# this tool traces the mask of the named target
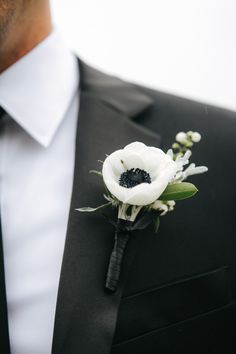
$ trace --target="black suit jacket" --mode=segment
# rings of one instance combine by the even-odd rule
[[[232,354],[236,352],[235,330],[236,324],[236,308],[234,303],[236,294],[236,220],[235,216],[236,178],[235,160],[236,152],[236,114],[232,112],[127,83],[117,78],[106,75],[80,62],[81,83],[80,92],[80,109],[78,119],[74,181],[69,220],[57,303],[52,354]],[[128,244],[119,287],[115,294],[108,294],[104,289],[104,282],[113,241],[114,229],[98,215],[79,213],[74,209],[87,205],[96,206],[103,201],[103,185],[89,170],[102,167],[96,162],[113,151],[135,140],[142,141],[148,145],[160,146],[164,151],[171,145],[177,131],[198,130],[203,136],[202,142],[194,148],[194,162],[209,166],[209,172],[203,176],[194,176],[193,180],[200,190],[197,196],[187,201],[178,202],[175,212],[162,218],[160,231],[156,235],[151,227],[134,235]],[[4,274],[2,270],[0,298],[1,303],[0,354],[10,354],[4,288]]]

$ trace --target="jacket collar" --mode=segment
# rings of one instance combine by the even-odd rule
[[[111,347],[116,324],[117,315],[126,275],[133,259],[138,245],[138,237],[132,238],[128,245],[119,288],[115,294],[111,295],[105,291],[104,284],[109,258],[112,247],[114,230],[100,216],[82,213],[74,209],[85,206],[97,206],[103,202],[103,186],[100,180],[89,173],[89,170],[102,168],[96,161],[104,158],[108,154],[135,140],[142,141],[148,145],[158,146],[161,137],[131,121],[130,116],[134,117],[152,105],[152,101],[148,96],[140,92],[137,88],[118,79],[103,74],[91,68],[80,61],[81,79],[80,109],[78,119],[74,180],[70,212],[59,288],[54,331],[52,354],[72,354],[76,352],[83,354],[91,353],[96,354],[109,354]]]
[[[152,98],[143,92],[136,86],[130,83],[128,83],[114,76],[111,76],[89,66],[81,60],[79,58],[80,74],[81,79],[80,86],[82,91],[87,92],[98,97],[101,101],[118,112],[120,112],[129,117],[134,118],[153,105],[154,102]]]

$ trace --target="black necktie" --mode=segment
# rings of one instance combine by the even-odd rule
[[[9,333],[8,327],[7,308],[6,294],[5,279],[4,264],[3,251],[2,236],[1,223],[0,226],[0,353],[5,354],[10,354]],[[0,107],[0,119],[1,121],[4,115],[5,115],[5,111]],[[1,128],[1,123],[0,126]]]

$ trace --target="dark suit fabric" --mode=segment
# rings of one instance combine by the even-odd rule
[[[74,181],[69,220],[57,303],[52,354],[234,354],[236,350],[235,330],[236,324],[236,220],[235,216],[236,184],[235,158],[236,154],[236,114],[233,112],[131,84],[100,72],[80,61],[81,84],[80,91],[80,108],[78,119]],[[104,156],[135,140],[167,150],[173,141],[177,132],[189,130],[197,131],[202,134],[202,141],[194,147],[192,161],[199,165],[207,165],[210,171],[202,176],[193,176],[191,181],[197,185],[199,192],[194,198],[177,203],[175,211],[161,218],[161,225],[157,235],[152,227],[133,235],[127,248],[119,286],[115,294],[108,294],[103,287],[113,241],[114,229],[101,217],[94,214],[79,213],[74,209],[88,205],[95,206],[103,202],[104,187],[100,179],[90,174],[88,170],[102,168],[96,160],[104,160]],[[10,354],[8,350],[2,354]]]

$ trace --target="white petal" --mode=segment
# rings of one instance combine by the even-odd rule
[[[143,183],[134,187],[129,189],[129,193],[126,195],[125,202],[126,203],[133,205],[148,205],[154,202],[160,195],[164,190],[166,188],[167,184],[162,185],[163,181],[161,181],[161,182],[157,184],[153,183],[149,184],[147,183]]]
[[[161,154],[155,151],[150,150],[152,149],[148,149],[144,151],[141,154],[143,161],[145,161],[145,171],[149,173],[150,174],[152,179],[157,175],[160,168],[163,163],[163,159],[166,158]]]
[[[129,169],[135,168],[133,169],[139,168],[142,170],[144,169],[145,171],[145,161],[142,157],[142,155],[132,151],[127,150],[123,150],[122,159],[124,163],[124,166],[126,170],[131,170]]]
[[[164,169],[162,169],[157,178],[157,182],[158,181],[161,179],[165,179],[169,183],[175,175],[177,171],[177,165],[174,161],[170,160],[171,161],[167,162]]]
[[[119,201],[124,202],[127,196],[127,195],[131,189],[126,188],[119,185],[120,184],[116,182],[111,180],[107,180],[106,182],[106,186],[112,195],[116,197]]]
[[[106,180],[111,180],[118,181],[120,176],[125,170],[123,165],[121,162],[122,158],[123,150],[117,150],[106,158],[103,164],[102,173],[105,184],[106,184]]]
[[[165,169],[166,165],[170,162],[172,162],[175,164],[176,164],[169,155],[166,154],[161,150],[157,148],[150,147],[149,150],[149,154],[147,154],[146,159],[146,169],[151,175],[152,173],[152,180],[155,178],[157,178],[160,172]]]
[[[137,153],[147,148],[147,147],[144,143],[140,142],[136,142],[138,141],[131,143],[125,146],[124,151],[132,151]]]
[[[170,156],[171,159],[173,159],[174,153],[173,155],[173,151],[174,150],[170,149],[167,151],[167,155]]]

